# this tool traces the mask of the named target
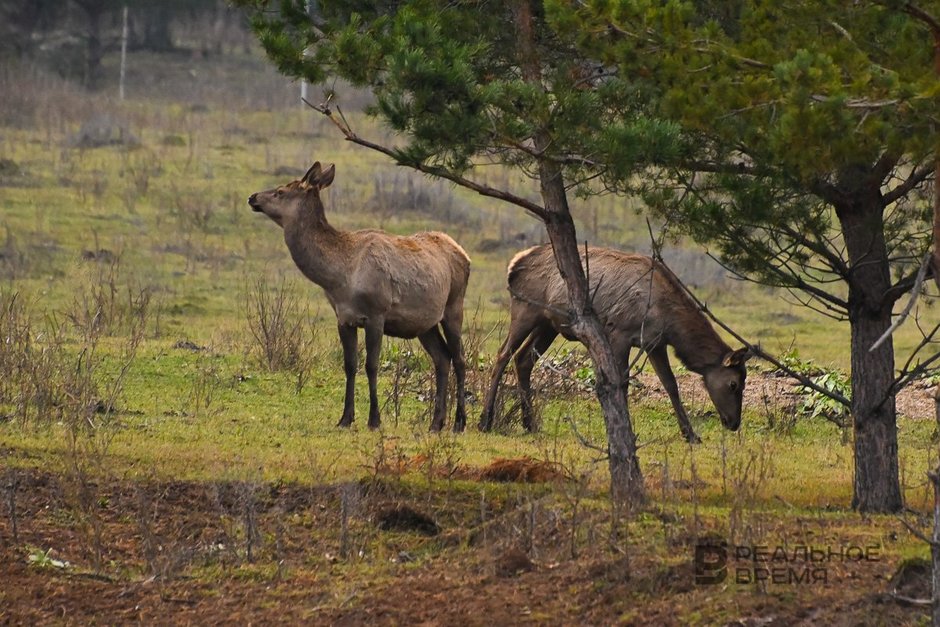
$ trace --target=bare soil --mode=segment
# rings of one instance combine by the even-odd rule
[[[912,624],[925,620],[924,608],[902,604],[889,595],[898,560],[827,563],[827,583],[814,585],[696,585],[692,560],[695,539],[690,520],[651,508],[620,530],[620,539],[612,542],[609,512],[588,508],[572,516],[570,502],[559,504],[557,494],[573,500],[575,492],[530,485],[516,490],[448,491],[444,483],[424,492],[393,477],[332,486],[114,481],[80,486],[71,479],[40,470],[6,469],[0,523],[0,624],[172,623],[177,624],[259,623],[477,625],[530,624],[676,624],[691,622],[746,625],[839,624]],[[761,524],[778,525],[777,534],[803,529],[800,541],[816,544],[865,543],[884,531],[885,520],[862,520],[847,512],[846,519],[775,516]],[[393,529],[381,528],[390,515],[397,521]],[[697,522],[699,534],[707,532],[707,520]],[[339,521],[345,516],[350,521],[345,535]],[[501,460],[500,470],[507,473],[508,460]]]

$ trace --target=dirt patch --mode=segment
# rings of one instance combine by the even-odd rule
[[[801,383],[794,379],[767,372],[749,372],[744,393],[744,408],[759,412],[796,413],[802,400],[799,390]],[[937,386],[922,381],[909,384],[897,394],[897,408],[900,415],[917,420],[934,419],[935,406],[934,395]],[[713,410],[701,377],[693,372],[676,375],[681,397],[688,407],[697,408],[707,413]],[[668,403],[668,396],[653,373],[643,373],[636,377],[636,388],[633,394],[644,402],[650,401]]]

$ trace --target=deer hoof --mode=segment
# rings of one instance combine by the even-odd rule
[[[458,411],[455,417],[455,421],[453,429],[455,433],[458,432],[462,432],[465,430],[467,421],[465,412]]]
[[[702,443],[701,438],[693,432],[685,435],[686,441],[690,444],[698,444]]]

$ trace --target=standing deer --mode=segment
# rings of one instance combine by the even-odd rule
[[[295,263],[306,277],[323,288],[337,318],[339,335],[343,349],[346,380],[344,410],[338,426],[349,427],[354,419],[355,378],[358,365],[358,328],[365,328],[366,366],[370,396],[369,428],[380,427],[380,414],[377,393],[377,375],[383,334],[407,339],[417,337],[433,361],[436,378],[436,393],[431,431],[441,431],[445,422],[449,371],[452,362],[457,381],[455,431],[463,430],[466,422],[465,403],[465,364],[461,339],[464,297],[470,272],[470,259],[464,250],[448,235],[438,232],[425,232],[406,237],[393,235],[377,230],[340,231],[332,227],[326,218],[319,192],[333,182],[336,166],[323,170],[317,161],[301,179],[273,189],[252,194],[247,201],[254,211],[263,213],[283,228],[285,241]]]
[[[630,349],[637,346],[646,352],[674,407],[682,433],[688,442],[699,442],[680,399],[677,383],[670,366],[666,346],[672,345],[680,361],[690,370],[703,376],[706,388],[726,429],[736,431],[740,426],[743,390],[746,376],[745,362],[751,356],[747,349],[732,350],[717,334],[701,311],[683,290],[669,270],[649,257],[593,246],[582,261],[587,269],[594,308],[607,331],[615,355],[622,355],[624,366],[628,366]],[[498,385],[509,360],[514,355],[525,429],[534,430],[530,379],[535,363],[559,334],[570,340],[575,339],[567,328],[568,304],[566,287],[557,269],[551,245],[542,245],[519,252],[508,265],[508,288],[511,293],[511,319],[509,333],[497,356],[479,427],[485,431],[492,428]]]

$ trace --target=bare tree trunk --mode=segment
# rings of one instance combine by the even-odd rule
[[[86,51],[84,83],[85,87],[93,90],[99,88],[100,80],[101,66],[103,54],[103,45],[101,37],[101,28],[102,12],[96,7],[86,9],[88,24],[86,36]]]
[[[847,193],[847,203],[836,210],[842,226],[852,274],[849,279],[849,321],[851,328],[851,374],[855,469],[852,507],[860,511],[873,512],[897,512],[903,505],[899,477],[895,395],[892,391],[895,365],[893,342],[890,337],[874,351],[868,350],[890,326],[893,301],[889,302],[884,297],[891,285],[883,227],[882,206],[877,187],[861,185]]]
[[[148,50],[159,52],[173,51],[175,47],[172,37],[171,28],[172,15],[168,6],[158,4],[149,9],[145,18],[142,47]]]
[[[559,165],[547,158],[538,158],[538,166],[541,196],[548,215],[545,222],[559,272],[567,287],[572,332],[587,348],[595,366],[597,382],[596,393],[604,415],[608,441],[609,466],[611,478],[611,498],[615,502],[634,506],[644,500],[644,486],[637,455],[636,441],[623,388],[624,364],[614,356],[607,336],[592,306],[585,271],[581,264],[575,227],[568,204],[562,171]],[[513,7],[522,73],[528,82],[541,86],[541,67],[536,46],[532,8],[529,0],[518,0]],[[541,154],[550,148],[551,138],[547,130],[539,129],[533,136],[536,153]]]

